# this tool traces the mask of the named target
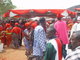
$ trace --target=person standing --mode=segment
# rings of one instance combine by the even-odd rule
[[[11,41],[12,41],[12,37],[11,33],[12,27],[10,23],[6,23],[6,43],[7,47],[10,47]]]
[[[44,57],[44,60],[62,60],[62,44],[60,40],[61,39],[59,39],[55,36],[56,30],[53,28],[49,27],[47,30],[47,37],[49,40],[47,43],[46,49]]]
[[[28,21],[26,24],[25,22],[25,27],[26,27],[23,33],[24,35],[23,39],[26,51],[26,53],[25,53],[27,57],[30,55],[31,48],[30,45],[30,23]]]
[[[19,45],[20,41],[19,39],[21,38],[21,31],[22,33],[21,28],[18,27],[18,23],[15,23],[15,27],[13,27],[12,31],[11,29],[12,37],[12,42],[14,46],[14,48],[19,48],[20,47],[20,43]]]
[[[68,37],[67,26],[65,21],[61,20],[61,17],[59,17],[57,22],[55,22],[54,27],[56,29],[57,33],[56,34],[58,38],[62,41],[63,45],[63,57],[65,58],[67,54],[66,48],[66,44],[70,43],[69,42]]]
[[[43,58],[44,52],[46,48],[46,33],[45,32],[46,22],[45,17],[44,19],[43,17],[39,19],[39,25],[36,26],[34,30],[34,37],[33,50],[33,55],[35,59],[36,60],[42,60]]]

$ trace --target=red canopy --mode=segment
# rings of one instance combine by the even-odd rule
[[[80,12],[80,8],[75,8],[75,10],[79,10]]]
[[[49,11],[46,9],[33,9],[33,11],[39,13],[43,14]]]
[[[52,13],[57,15],[57,17],[63,16],[60,14],[63,13],[65,10],[68,12],[68,14],[73,14],[73,15],[77,13],[73,12],[69,10],[66,10],[66,9],[32,9],[30,10],[30,9],[27,9],[27,10],[9,10],[8,12],[3,15],[3,17],[10,17],[10,12],[12,12],[13,14],[17,14],[15,16],[21,16],[21,15],[27,14],[30,15],[30,14],[27,13],[31,13],[30,11],[33,11],[35,13],[35,12],[39,14],[45,14],[50,11]],[[13,16],[14,16],[14,15]]]
[[[23,14],[28,13],[30,10],[9,10],[14,13],[22,15],[20,14]]]

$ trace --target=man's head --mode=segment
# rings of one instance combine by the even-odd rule
[[[39,24],[45,24],[46,23],[46,19],[43,17],[42,16],[39,20]]]
[[[46,28],[46,19],[43,17],[42,16],[39,20],[39,25],[41,25],[45,30]]]
[[[55,19],[52,19],[51,23],[55,23]]]
[[[54,28],[49,27],[47,30],[47,38],[49,38],[49,39],[53,37],[55,35],[56,31]]]
[[[79,46],[80,46],[80,31],[76,31],[75,33],[74,31],[71,37],[71,42],[72,50]]]
[[[61,20],[62,17],[59,17],[56,19]]]

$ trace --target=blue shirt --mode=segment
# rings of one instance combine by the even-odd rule
[[[24,43],[26,49],[30,49],[31,48],[30,45],[30,41],[27,40],[25,36],[24,37],[23,39]],[[29,34],[29,32],[26,28],[24,31],[25,34]]]

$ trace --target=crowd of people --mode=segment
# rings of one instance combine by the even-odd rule
[[[79,52],[80,48],[79,49],[80,45],[80,30],[79,32],[80,28],[79,29],[80,21],[80,17],[76,17],[78,18],[74,20],[70,18],[65,18],[59,17],[56,19],[51,20],[47,21],[46,20],[44,17],[42,17],[38,20],[34,20],[36,21],[30,20],[11,20],[4,22],[4,20],[1,24],[0,22],[0,39],[1,41],[4,45],[5,46],[13,48],[18,48],[16,49],[20,48],[21,45],[22,47],[22,40],[23,40],[25,47],[26,51],[25,54],[28,58],[28,60],[62,60],[62,58],[63,56],[65,60],[80,60],[80,50]],[[69,47],[72,51],[72,53],[67,54],[66,45],[68,44]]]

